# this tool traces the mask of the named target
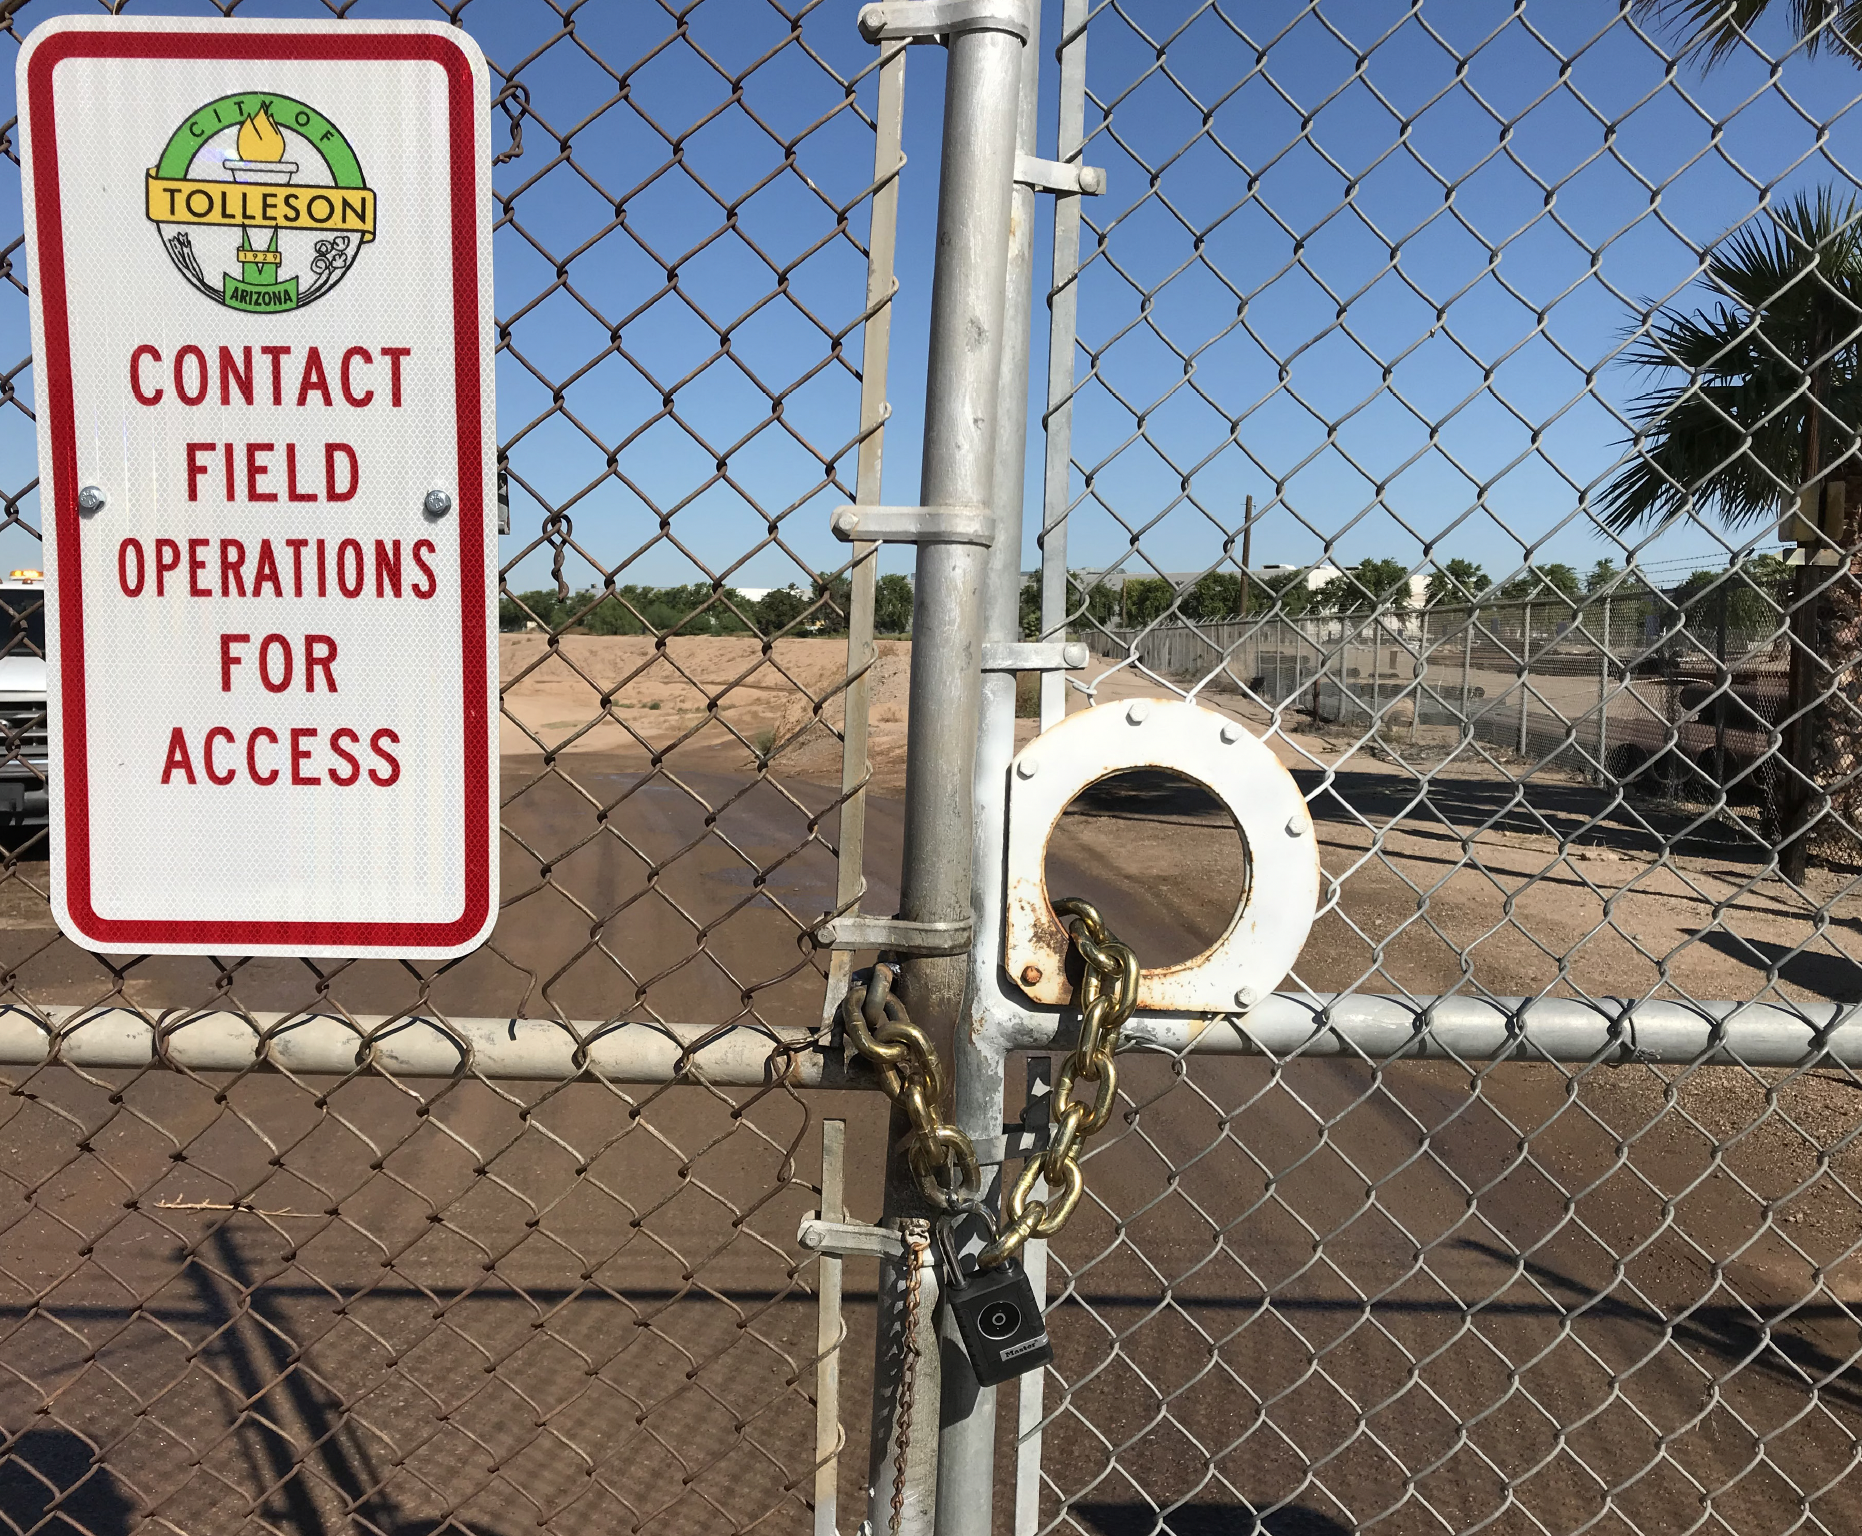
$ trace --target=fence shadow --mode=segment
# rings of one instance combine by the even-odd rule
[[[292,1321],[278,1303],[295,1288],[264,1285],[229,1224],[221,1226],[207,1242],[214,1263],[190,1262],[186,1271],[226,1367],[248,1407],[241,1415],[239,1433],[246,1460],[259,1485],[271,1490],[258,1513],[270,1526],[302,1536],[456,1536],[499,1536],[492,1526],[466,1521],[451,1509],[427,1516],[409,1515],[384,1488],[384,1476],[348,1419],[344,1406],[297,1358]],[[306,1471],[313,1462],[315,1472],[340,1495],[347,1511],[334,1517],[313,1494]],[[302,1429],[302,1455],[280,1429],[294,1423]]]
[[[1548,1264],[1522,1258],[1494,1245],[1466,1238],[1455,1245],[1501,1263],[1519,1263],[1529,1277],[1584,1304],[1584,1315],[1623,1324],[1656,1336],[1667,1333],[1679,1344],[1692,1346],[1729,1364],[1732,1373],[1747,1370],[1783,1383],[1796,1392],[1815,1392],[1820,1402],[1862,1412],[1862,1371],[1855,1352],[1839,1356],[1806,1334],[1821,1324],[1848,1333],[1853,1327],[1853,1312],[1842,1301],[1806,1301],[1784,1305],[1714,1303],[1693,1307],[1671,1317],[1633,1297],[1600,1294],[1594,1287]]]
[[[134,1514],[131,1503],[110,1472],[95,1462],[93,1447],[82,1437],[66,1429],[45,1428],[26,1431],[6,1445],[0,1460],[0,1530],[16,1536],[127,1536]]]
[[[1137,1502],[1073,1503],[1070,1512],[1102,1536],[1349,1536],[1349,1528],[1328,1516],[1304,1506],[1283,1506],[1262,1515],[1245,1503],[1193,1503],[1177,1507],[1162,1517],[1154,1505]]]
[[[1703,945],[1739,963],[1760,970],[1775,971],[1778,980],[1840,1003],[1862,1003],[1862,967],[1848,957],[1826,952],[1795,952],[1784,944],[1741,936],[1717,928],[1697,936]]]

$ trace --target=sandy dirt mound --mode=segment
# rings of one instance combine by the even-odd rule
[[[704,757],[707,766],[748,766],[763,752],[787,775],[839,779],[847,661],[846,639],[784,639],[769,648],[750,637],[691,637],[659,642],[652,637],[564,636],[552,647],[544,634],[500,635],[500,675],[504,691],[501,750],[509,754],[548,752],[647,754],[676,750],[681,761]],[[903,760],[910,657],[909,642],[881,640],[871,674],[870,734],[875,765]]]

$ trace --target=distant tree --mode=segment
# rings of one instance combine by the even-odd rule
[[[1205,574],[1182,596],[1181,609],[1186,618],[1208,622],[1219,622],[1240,617],[1243,577],[1233,572],[1218,571]]]
[[[874,626],[876,634],[891,635],[909,635],[911,629],[913,608],[913,586],[910,579],[900,574],[881,575],[876,582]]]
[[[851,576],[845,572],[834,574],[818,572],[814,579],[811,600],[813,606],[803,627],[812,634],[846,634],[851,608]]]
[[[1789,570],[1780,556],[1763,555],[1745,561],[1733,570],[1697,570],[1669,595],[1674,605],[1682,611],[1689,629],[1698,637],[1706,636],[1718,627],[1721,603],[1725,605],[1727,626],[1746,634],[1774,631],[1784,626],[1783,609],[1788,603]]]
[[[1275,616],[1282,617],[1299,617],[1315,608],[1315,593],[1308,583],[1309,570],[1303,568],[1252,579],[1251,617]]]
[[[543,589],[501,596],[499,607],[499,627],[502,632],[521,632],[532,622],[546,630],[554,628],[567,608],[554,589]]]
[[[1101,578],[1070,572],[1068,578],[1071,617],[1077,622],[1083,621],[1090,628],[1109,629],[1120,625],[1120,589]]]
[[[1345,569],[1317,590],[1315,605],[1326,611],[1341,613],[1366,612],[1373,610],[1406,611],[1410,605],[1409,569],[1403,562],[1393,559],[1367,558]]]
[[[768,591],[755,605],[758,631],[766,638],[772,638],[789,631],[799,621],[810,606],[810,600],[793,584]]]
[[[1140,628],[1159,621],[1178,604],[1178,592],[1174,585],[1161,577],[1130,577],[1125,581],[1119,595],[1121,622],[1125,627]]]
[[[1599,559],[1585,578],[1584,588],[1586,595],[1591,595],[1608,592],[1620,582],[1622,574],[1610,559]]]
[[[1436,568],[1429,576],[1425,600],[1429,606],[1446,605],[1462,605],[1471,603],[1492,584],[1480,564],[1461,558],[1454,558]]]
[[[1552,602],[1575,608],[1582,597],[1582,585],[1575,569],[1564,562],[1532,567],[1503,584],[1499,596],[1513,602]]]

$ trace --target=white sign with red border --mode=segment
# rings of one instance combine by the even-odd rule
[[[497,911],[496,576],[488,70],[472,40],[445,25],[59,17],[35,30],[18,61],[45,557],[53,906],[62,930],[85,947],[115,952],[446,957],[482,943]]]

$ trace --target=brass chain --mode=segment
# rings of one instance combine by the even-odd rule
[[[1084,1192],[1084,1177],[1078,1160],[1085,1140],[1108,1124],[1116,1100],[1117,1074],[1114,1055],[1137,998],[1139,967],[1134,952],[1110,933],[1094,905],[1073,898],[1055,904],[1056,914],[1074,919],[1068,931],[1083,963],[1082,981],[1075,997],[1081,1014],[1078,1041],[1059,1073],[1054,1094],[1055,1111],[1048,1146],[1040,1158],[1030,1157],[1006,1197],[996,1238],[978,1255],[979,1268],[996,1267],[1016,1255],[1029,1238],[1051,1239],[1066,1225]],[[1074,1100],[1073,1089],[1082,1080],[1096,1087],[1091,1103]],[[1060,1194],[1035,1199],[1033,1191],[1041,1179]]]
[[[886,1094],[903,1107],[912,1126],[905,1143],[905,1158],[925,1197],[936,1210],[954,1211],[975,1200],[981,1191],[980,1169],[970,1136],[944,1120],[940,1108],[946,1086],[942,1064],[928,1037],[911,1021],[902,1002],[892,994],[893,969],[884,963],[875,966],[868,986],[851,986],[842,1006],[842,1022],[858,1051],[875,1065]]]
[[[1060,1072],[1055,1091],[1056,1112],[1047,1148],[1040,1157],[1030,1157],[1007,1196],[996,1236],[978,1257],[979,1268],[996,1267],[1015,1257],[1030,1238],[1050,1239],[1064,1227],[1084,1192],[1084,1176],[1078,1160],[1085,1140],[1108,1123],[1116,1099],[1117,1071],[1113,1056],[1137,998],[1139,968],[1134,952],[1110,933],[1094,905],[1071,898],[1055,903],[1056,914],[1073,919],[1068,930],[1082,961],[1082,980],[1075,997],[1081,1014],[1079,1039]],[[930,1204],[949,1213],[973,1207],[981,1186],[979,1165],[969,1135],[944,1121],[940,1108],[945,1085],[942,1065],[932,1045],[891,992],[892,968],[876,965],[869,986],[850,988],[842,1007],[842,1020],[857,1049],[877,1066],[885,1092],[904,1107],[912,1126],[905,1148],[907,1162]],[[1073,1090],[1080,1081],[1095,1085],[1091,1102],[1073,1100]],[[1036,1199],[1033,1189],[1043,1178],[1057,1193]]]

